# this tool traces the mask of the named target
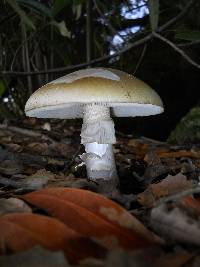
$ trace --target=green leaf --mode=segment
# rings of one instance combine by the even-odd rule
[[[58,22],[56,22],[55,20],[50,23],[55,26],[56,26],[62,36],[70,38],[71,34],[72,33],[68,30],[64,21]]]
[[[21,10],[21,8],[18,4],[16,0],[7,0],[8,3],[19,16],[20,16],[21,20],[23,20],[25,24],[26,24],[30,27],[35,30],[35,26],[32,21],[26,14],[22,8]]]
[[[19,4],[28,8],[36,11],[42,15],[49,17],[52,17],[51,13],[51,9],[47,7],[43,4],[34,0],[28,0],[30,1],[24,0],[17,0]]]
[[[71,3],[71,1],[67,0],[55,0],[54,3],[53,7],[52,8],[52,16],[54,17],[67,5]]]
[[[149,9],[150,23],[152,31],[155,31],[156,30],[158,26],[159,16],[159,0],[150,0],[148,1]]]
[[[82,4],[79,4],[74,7],[74,12],[76,15],[76,20],[78,20],[80,18],[82,9]]]
[[[2,96],[6,90],[6,86],[3,80],[0,80],[0,96]]]
[[[175,36],[175,38],[189,41],[195,41],[200,40],[200,31],[193,31],[187,30],[185,31],[176,33]]]

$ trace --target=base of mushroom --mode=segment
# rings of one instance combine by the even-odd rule
[[[81,158],[85,163],[87,171],[88,178],[95,181],[100,178],[104,179],[105,180],[110,180],[113,178],[118,178],[117,174],[114,157],[113,152],[112,144],[99,144],[95,142],[91,143],[88,143],[84,144],[86,153],[84,153],[81,157]]]

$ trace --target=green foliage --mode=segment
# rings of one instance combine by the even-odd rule
[[[44,16],[48,17],[52,17],[52,13],[50,8],[49,8],[43,4],[34,0],[28,0],[30,1],[24,0],[17,0],[17,1],[20,5],[25,7],[38,13]]]
[[[8,3],[19,16],[20,16],[21,20],[31,28],[34,30],[35,30],[35,24],[34,26],[33,22],[30,17],[28,17],[24,11],[19,5],[17,0],[7,0]]]
[[[181,144],[186,143],[199,142],[200,140],[200,107],[194,107],[187,113],[185,117],[183,117],[175,129],[170,135],[168,139],[168,142],[172,143],[176,143]]]
[[[53,17],[54,17],[68,5],[72,2],[69,0],[55,0],[53,5],[52,8],[52,13]]]
[[[57,27],[57,28],[62,36],[70,38],[70,34],[71,34],[69,30],[68,30],[66,26],[65,21],[63,21],[59,22],[59,23],[54,20],[50,23],[53,25],[56,27]]]
[[[87,31],[86,22],[86,0],[47,0],[43,1],[35,0],[5,0],[0,2],[0,13],[1,17],[0,32],[0,58],[1,70],[11,70],[24,72],[46,70],[53,69],[86,62],[86,35]],[[133,1],[129,0],[92,0],[92,12],[93,16],[92,23],[92,37],[93,49],[92,59],[104,57],[121,49],[125,48],[149,34],[149,31],[156,31],[158,26],[163,24],[177,15],[184,7],[188,0],[169,1],[159,0],[137,0]],[[43,84],[63,74],[64,73],[46,73],[45,75],[21,76],[2,76],[8,85],[12,84],[14,91],[7,91],[9,87],[0,86],[0,95],[5,94],[12,95],[11,101],[7,104],[11,110],[16,108],[23,110],[25,102],[30,93]],[[143,46],[128,50],[119,56],[107,61],[103,61],[102,65],[119,68],[134,74],[138,61],[142,65],[144,71],[146,58],[148,63],[145,65],[148,69],[145,74],[146,78],[152,66],[155,61],[158,69],[162,57],[165,52],[160,50],[154,51],[154,62],[148,62],[150,47],[149,45],[143,54]],[[188,13],[184,18],[162,33],[164,35],[169,34],[171,30],[175,34],[175,44],[181,38],[187,41],[200,39],[195,22],[194,17],[199,17],[195,9],[192,14]],[[129,14],[132,13],[129,18],[122,14],[124,9]],[[193,31],[186,31],[185,28],[187,24]],[[120,39],[120,43],[114,43],[113,38]],[[141,6],[147,10],[143,14],[141,11]],[[134,33],[137,27],[137,34]],[[100,66],[101,62],[96,65]],[[136,69],[141,69],[140,66]]]
[[[178,32],[175,34],[175,38],[189,41],[195,41],[200,40],[200,31],[184,30],[186,31]]]

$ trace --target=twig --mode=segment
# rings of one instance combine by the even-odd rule
[[[157,206],[164,203],[172,201],[171,202],[177,201],[184,197],[195,194],[200,193],[200,186],[198,186],[196,187],[182,191],[179,193],[175,194],[165,197],[162,198],[155,202],[154,206]]]
[[[96,0],[93,0],[95,7],[100,16],[101,16],[106,23],[110,31],[113,35],[118,35],[124,42],[124,39],[122,35],[114,28],[105,15],[100,9],[98,5]]]
[[[130,44],[118,51],[111,55],[108,55],[94,59],[89,62],[79,63],[81,64],[67,66],[59,68],[55,68],[47,70],[37,71],[26,72],[18,71],[1,71],[0,74],[3,75],[21,75],[19,76],[36,75],[50,73],[58,73],[75,70],[75,69],[87,67],[87,66],[102,62],[118,56],[130,50],[131,49],[143,44],[147,42],[152,39],[153,35],[154,34],[150,33],[149,34],[139,40],[135,41],[134,43]],[[191,0],[185,7],[178,15],[171,19],[163,25],[158,28],[157,31],[159,33],[166,29],[175,23],[185,15],[190,7],[193,5],[194,1],[195,0]]]
[[[147,47],[147,44],[145,44],[143,48],[140,56],[137,62],[135,69],[133,73],[135,76],[135,74],[140,66],[144,57]]]
[[[159,33],[153,32],[153,36],[161,40],[170,46],[177,52],[188,62],[192,65],[199,69],[200,69],[200,64],[199,64],[189,57],[183,50],[178,47],[172,42],[161,35]]]
[[[186,43],[180,43],[176,45],[179,47],[188,47],[199,44],[200,42],[200,40],[196,40]]]
[[[12,132],[18,133],[24,135],[32,137],[40,137],[50,141],[55,144],[58,142],[52,139],[52,138],[48,136],[43,134],[43,133],[38,132],[27,129],[22,128],[14,126],[9,126],[5,124],[0,124],[0,129],[4,130],[8,130]]]
[[[150,138],[142,136],[141,135],[141,139],[147,142],[148,142],[158,145],[167,146],[169,145],[165,142],[160,141]]]
[[[87,66],[102,62],[118,56],[124,53],[133,48],[145,43],[150,40],[153,36],[153,35],[151,32],[150,34],[144,37],[130,45],[128,45],[124,48],[111,55],[107,55],[90,61],[90,62],[81,63],[76,65],[72,65],[65,67],[50,69],[49,70],[37,71],[26,72],[18,71],[1,71],[0,74],[5,75],[18,75],[22,76],[33,75],[43,74],[50,73],[58,73],[75,70],[75,69],[87,67]]]
[[[32,137],[41,137],[42,134],[31,130],[21,128],[13,126],[8,126],[4,124],[0,124],[0,129],[13,131],[14,132],[18,133]]]
[[[191,0],[180,13],[179,13],[174,17],[161,26],[157,29],[157,32],[161,32],[165,30],[176,23],[179,19],[181,19],[183,16],[187,14],[188,10],[189,10],[196,0]]]

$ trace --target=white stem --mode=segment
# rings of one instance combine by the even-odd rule
[[[103,178],[105,180],[109,180],[117,177],[117,174],[115,165],[115,161],[113,151],[112,144],[99,144],[95,142],[93,143],[89,143],[85,144],[86,155],[86,160],[85,160],[88,178],[95,180],[99,178]]]
[[[116,142],[115,135],[114,124],[110,116],[110,112],[108,107],[98,104],[90,104],[86,105],[85,104],[82,130],[81,134],[82,140],[81,140],[85,147],[86,152],[81,157],[84,162],[85,162],[87,171],[88,178],[95,180],[101,178],[105,180],[109,180],[117,178],[117,174],[113,152],[112,144]]]

